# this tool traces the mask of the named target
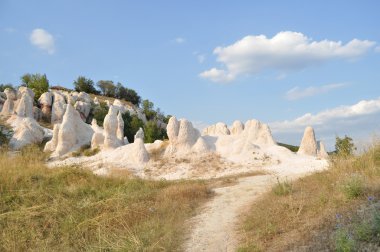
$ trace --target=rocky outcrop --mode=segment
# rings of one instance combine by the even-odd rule
[[[118,122],[117,127],[116,136],[118,140],[120,142],[120,146],[121,145],[127,144],[124,141],[124,120],[123,120],[121,112],[120,111],[118,112],[117,121]]]
[[[185,152],[191,151],[191,149],[195,144],[200,136],[200,132],[193,127],[192,123],[182,118],[179,122],[175,117],[170,117],[167,127],[167,132],[169,140],[169,145],[166,151],[169,154],[173,153],[177,151],[187,153]],[[200,140],[199,146],[195,147],[196,149],[200,149],[204,147],[202,141]]]
[[[51,120],[52,106],[53,100],[53,96],[51,92],[46,92],[42,94],[38,100],[38,102],[39,102],[42,114],[42,119],[47,122],[50,122]]]
[[[94,104],[96,105],[100,105],[100,103],[97,97],[95,97],[93,101]]]
[[[269,127],[267,124],[264,124],[257,120],[248,120],[245,124],[243,133],[245,138],[252,143],[259,145],[276,145],[276,143],[274,140]]]
[[[38,121],[42,120],[43,116],[41,109],[35,106],[33,108],[33,116],[36,121]]]
[[[19,91],[20,97],[19,101],[17,102],[17,106],[15,110],[15,112],[18,116],[23,117],[35,118],[34,117],[33,110],[34,94],[32,90],[28,88],[24,87],[20,87]]]
[[[54,93],[53,91],[53,100],[51,118],[51,123],[53,124],[62,122],[63,115],[65,114],[66,106],[65,96],[59,92],[55,91]]]
[[[326,150],[323,142],[322,141],[318,141],[317,143],[318,145],[317,156],[320,158],[327,159],[329,156]]]
[[[51,149],[49,150],[55,149],[52,156],[62,156],[72,151],[74,151],[85,145],[89,145],[91,142],[92,136],[94,132],[90,125],[84,123],[80,117],[79,113],[71,106],[73,105],[68,104],[64,115],[61,123],[58,128],[54,128],[53,135],[53,139],[46,144],[45,148],[46,150]],[[54,135],[56,135],[57,139],[54,139]]]
[[[117,108],[111,105],[108,113],[105,117],[103,127],[104,125],[104,148],[116,148],[120,146],[121,146],[121,144],[117,137],[118,122],[117,115]]]
[[[236,120],[237,121],[234,121],[230,130],[231,135],[237,135],[243,132],[244,128],[244,124],[240,121]]]
[[[9,144],[11,148],[12,149],[16,150],[20,149],[25,146],[31,144],[39,144],[43,141],[45,133],[43,129],[34,119],[29,117],[24,117],[18,124],[15,129],[14,134],[10,140]]]
[[[88,94],[84,92],[80,92],[78,95],[78,99],[79,101],[83,101],[83,102],[91,104],[92,100],[89,94]]]
[[[59,130],[61,125],[57,123],[57,124],[54,125],[53,130],[52,139],[45,144],[44,151],[47,152],[54,152],[57,146],[58,142],[58,136]]]
[[[308,126],[305,130],[304,133],[299,149],[297,153],[300,154],[315,156],[317,156],[317,152],[318,148],[317,143],[315,136],[314,130],[312,127]]]
[[[143,139],[139,138],[136,138],[133,144],[131,144],[132,151],[130,156],[133,162],[133,163],[137,163],[140,164],[145,163],[149,161],[149,155],[145,147]]]
[[[84,122],[87,122],[87,120],[91,111],[91,104],[83,101],[78,101],[76,102],[75,103],[74,108],[79,112],[81,117]]]
[[[143,129],[140,127],[138,131],[136,133],[134,137],[134,140],[138,139],[142,139],[144,141],[145,136],[144,133]]]
[[[230,131],[227,126],[227,125],[221,122],[216,123],[218,124],[212,125],[204,129],[202,133],[204,135],[217,136],[226,135],[230,135]]]
[[[10,115],[14,113],[15,101],[17,96],[15,91],[9,88],[7,88],[4,90],[5,96],[6,94],[6,99],[3,105],[1,113],[3,115]]]
[[[203,137],[199,137],[195,144],[192,147],[192,151],[198,153],[204,153],[210,151],[210,148],[208,144]]]

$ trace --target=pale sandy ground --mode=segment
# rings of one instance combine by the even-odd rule
[[[296,169],[285,169],[287,165],[274,166],[267,169],[272,174],[247,177],[240,178],[237,183],[230,186],[215,188],[215,197],[205,205],[199,214],[190,220],[190,227],[191,232],[184,246],[184,250],[189,252],[204,251],[216,252],[229,251],[234,251],[238,248],[237,225],[240,218],[245,212],[249,210],[249,206],[262,194],[270,189],[276,182],[278,177],[282,181],[286,179],[293,180],[317,170],[321,170],[327,168],[327,162],[321,160],[321,162],[306,164],[302,167],[293,167]]]

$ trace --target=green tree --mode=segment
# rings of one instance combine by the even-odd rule
[[[14,90],[14,88],[12,84],[8,83],[9,84],[0,84],[0,92],[5,92],[3,91],[7,88]]]
[[[97,82],[97,85],[101,91],[104,96],[113,97],[117,96],[116,95],[116,91],[117,87],[114,85],[113,81],[109,80],[101,80]]]
[[[99,106],[95,106],[93,109],[93,118],[97,120],[97,124],[100,126],[103,126],[104,119],[108,112],[109,108],[105,102],[100,102]]]
[[[31,89],[32,89],[35,94],[35,101],[39,100],[38,99],[43,93],[48,91],[49,87],[49,82],[46,76],[46,74],[40,75],[42,74],[32,74],[26,73],[28,74],[24,74],[21,78],[22,84],[23,85]]]
[[[83,76],[79,76],[73,83],[76,92],[84,92],[92,94],[99,94],[99,92],[94,86],[94,81]]]
[[[353,154],[354,150],[356,150],[355,145],[354,147],[353,139],[345,135],[345,137],[344,138],[336,137],[336,143],[335,145],[336,153],[340,155],[349,156]]]
[[[142,129],[144,126],[144,124],[142,120],[137,117],[137,115],[131,115],[129,114],[131,113],[127,112],[122,115],[122,116],[124,123],[124,134],[127,138],[130,143],[134,142],[134,136],[141,126]]]
[[[144,127],[145,143],[152,143],[156,140],[163,140],[166,138],[167,138],[166,130],[163,129],[159,127],[158,128],[157,121],[148,121],[145,125]]]
[[[141,98],[137,93],[135,90],[124,87],[121,83],[117,83],[116,88],[116,98],[126,100],[124,101],[128,101],[137,106],[141,103]]]
[[[157,114],[155,110],[154,112],[154,106],[153,102],[152,102],[147,99],[142,101],[142,108],[145,115],[147,119],[147,120],[151,120],[155,119],[155,118]]]

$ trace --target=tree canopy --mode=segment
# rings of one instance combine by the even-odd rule
[[[90,79],[83,76],[79,76],[73,83],[76,92],[84,92],[92,94],[99,94],[100,92],[94,87],[94,83],[93,80]]]
[[[355,146],[354,145],[353,140],[352,138],[345,135],[345,137],[344,138],[336,137],[336,142],[335,146],[336,152],[337,154],[342,155],[349,156],[353,154],[354,150],[356,150]]]
[[[25,74],[21,77],[22,85],[24,85],[29,88],[32,89],[35,94],[35,100],[37,101],[38,99],[43,93],[48,91],[49,87],[49,82],[45,74],[42,75],[37,73],[38,74],[32,74],[29,73]]]

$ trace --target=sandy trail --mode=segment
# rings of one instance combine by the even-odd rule
[[[189,238],[185,244],[185,251],[210,251],[214,252],[229,251],[235,251],[238,244],[235,236],[236,222],[243,209],[255,200],[259,195],[268,190],[272,184],[276,181],[276,177],[272,175],[258,175],[260,176],[245,177],[239,179],[238,183],[231,186],[217,188],[214,190],[216,194],[212,200],[206,204],[200,214],[194,217],[191,221],[191,228],[192,232]]]

